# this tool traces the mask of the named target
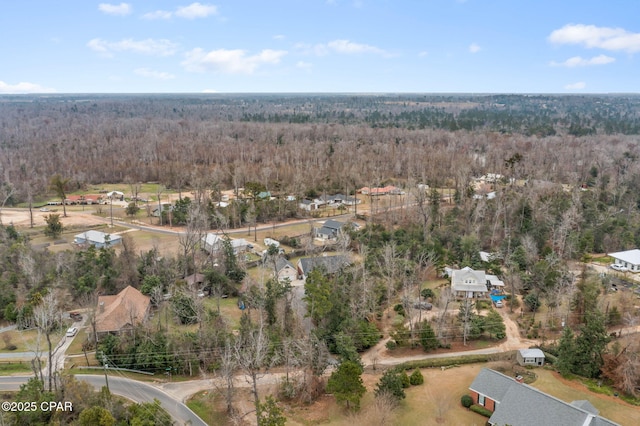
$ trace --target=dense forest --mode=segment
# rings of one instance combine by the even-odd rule
[[[14,196],[15,203],[46,192],[49,177],[59,173],[78,187],[92,183],[158,181],[171,188],[200,185],[204,182],[225,188],[242,187],[248,181],[262,182],[270,191],[302,194],[310,189],[352,191],[357,187],[399,181],[419,181],[437,186],[451,179],[461,190],[470,177],[489,172],[506,174],[505,160],[517,153],[525,158],[511,172],[519,177],[576,185],[587,182],[594,171],[609,178],[615,186],[630,175],[628,160],[635,158],[640,127],[639,96],[450,95],[382,95],[378,96],[320,95],[164,95],[147,96],[51,95],[47,96],[5,96],[0,99],[0,162],[3,184],[21,188]]]
[[[557,355],[560,372],[606,379],[625,394],[638,395],[640,349],[636,342],[608,349],[610,327],[634,326],[639,321],[632,291],[622,293],[614,302],[606,298],[611,286],[608,278],[588,273],[585,265],[594,255],[640,247],[640,97],[620,95],[559,96],[549,95],[335,95],[103,95],[7,96],[0,98],[0,200],[7,206],[54,198],[56,180],[70,191],[107,183],[157,182],[176,191],[191,191],[196,197],[178,200],[175,215],[187,229],[180,240],[181,254],[171,257],[152,251],[138,253],[133,240],[125,238],[121,247],[51,253],[34,249],[21,231],[10,225],[0,228],[0,317],[27,327],[39,327],[36,313],[56,293],[56,305],[95,307],[96,294],[114,294],[130,284],[151,297],[158,310],[164,306],[179,325],[198,325],[187,332],[171,333],[169,324],[140,327],[127,336],[111,336],[92,346],[120,366],[155,371],[170,369],[185,376],[213,370],[228,378],[238,369],[252,378],[256,410],[262,407],[255,384],[259,375],[274,364],[304,370],[304,380],[283,385],[288,397],[309,401],[322,394],[321,376],[332,357],[361,373],[358,353],[376,344],[382,335],[378,322],[392,311],[407,318],[407,323],[390,330],[390,349],[400,346],[433,350],[461,340],[505,338],[504,324],[495,310],[479,315],[491,306],[459,304],[446,288],[423,288],[447,266],[483,269],[505,279],[510,311],[522,307],[530,317],[522,330],[534,338],[553,333],[561,340],[547,349]],[[316,269],[308,276],[299,302],[306,308],[299,312],[292,287],[275,279],[258,280],[246,273],[244,263],[226,246],[217,263],[195,247],[203,231],[297,216],[296,206],[280,204],[287,195],[299,197],[340,192],[353,195],[358,187],[388,185],[402,187],[413,201],[403,209],[370,211],[364,227],[340,233],[333,250],[357,260],[330,275]],[[210,296],[237,295],[247,307],[236,330],[218,311],[207,308],[184,289],[186,275],[202,272]],[[238,211],[221,222],[222,210],[213,206],[223,189],[247,188],[254,196],[236,202]],[[444,313],[433,321],[421,320],[419,301],[428,299]],[[263,264],[277,266],[281,252],[268,252]],[[482,176],[495,176],[482,182],[494,194],[491,198],[477,184]],[[275,199],[257,200],[256,193],[269,190]],[[229,414],[234,413],[232,388],[226,397]],[[547,312],[544,322],[535,320],[540,306]],[[480,258],[479,251],[493,253],[489,261]],[[169,303],[161,298],[168,291],[175,295]],[[570,324],[560,337],[560,321]]]

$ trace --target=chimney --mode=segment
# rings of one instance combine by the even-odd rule
[[[523,383],[524,381],[523,377],[521,375],[517,375],[515,378],[515,381],[519,383]]]
[[[99,302],[99,310],[101,313],[104,312],[104,308],[105,304],[103,300],[102,302]]]

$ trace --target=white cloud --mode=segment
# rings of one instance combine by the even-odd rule
[[[142,16],[143,19],[151,20],[162,19],[169,19],[173,16],[172,12],[162,10],[158,10],[156,11],[147,13]]]
[[[115,52],[128,51],[142,54],[158,56],[169,56],[174,54],[178,48],[177,44],[165,39],[147,39],[138,41],[131,39],[126,39],[116,42],[110,42],[97,38],[90,40],[87,44],[88,47],[97,52],[110,56]]]
[[[52,93],[57,91],[51,88],[46,88],[34,83],[24,82],[20,82],[13,85],[0,81],[0,93],[5,94],[17,94],[40,93]]]
[[[478,44],[474,43],[473,43],[469,45],[468,49],[470,53],[476,53],[480,51],[481,49],[481,48]]]
[[[183,18],[190,19],[203,18],[208,16],[217,14],[217,7],[214,5],[210,5],[202,4],[197,2],[191,4],[188,6],[180,7],[176,10],[175,15]]]
[[[377,47],[365,44],[355,43],[348,40],[335,40],[328,43],[327,46],[330,49],[338,53],[347,54],[371,53],[380,54],[384,54],[385,52]]]
[[[552,43],[557,44],[572,44],[581,45],[587,48],[598,48],[613,51],[625,51],[631,53],[640,51],[640,33],[632,33],[627,31],[622,28],[598,27],[593,25],[573,24],[568,24],[561,28],[552,32],[547,39]]]
[[[134,70],[134,73],[140,76],[150,78],[161,80],[167,80],[174,79],[175,75],[165,72],[158,71],[152,70],[148,68],[138,68]]]
[[[174,11],[158,10],[144,14],[142,17],[143,19],[152,20],[162,19],[167,20],[175,16],[180,18],[189,19],[205,18],[209,16],[218,14],[217,6],[204,4],[196,2],[186,6],[179,7]]]
[[[269,64],[277,64],[283,56],[287,54],[286,51],[266,49],[261,51],[259,54],[249,56],[245,50],[237,49],[220,49],[207,52],[200,48],[196,48],[185,54],[186,58],[182,63],[183,67],[188,71],[198,72],[213,71],[217,71],[229,74],[251,74],[262,65]]]
[[[428,56],[428,52],[426,51],[423,51],[419,52],[418,56],[421,57],[423,57]]]
[[[609,56],[603,55],[598,56],[587,59],[578,56],[569,58],[565,61],[560,63],[553,61],[549,64],[552,66],[573,68],[574,67],[580,67],[598,65],[603,65],[615,62],[615,58]]]
[[[312,64],[312,63],[301,61],[300,61],[296,63],[296,67],[298,68],[305,69],[311,69],[313,65]]]
[[[217,90],[213,89],[205,89],[201,92],[204,93],[220,93]]]
[[[575,82],[577,83],[568,84],[564,86],[564,89],[569,90],[581,90],[587,87],[585,82]]]
[[[278,40],[284,40],[285,38],[285,36],[280,34],[276,35],[275,36],[274,34],[273,39]]]
[[[102,3],[98,5],[98,10],[106,14],[124,16],[129,14],[132,12],[132,8],[130,4],[126,3],[114,4]]]
[[[321,43],[313,45],[304,43],[298,43],[293,47],[304,52],[303,53],[319,56],[323,56],[330,53],[347,54],[376,54],[384,56],[391,56],[388,52],[375,46],[353,42],[345,39],[336,39],[325,44]]]

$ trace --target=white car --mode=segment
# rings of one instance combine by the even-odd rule
[[[610,265],[610,268],[615,270],[617,271],[624,272],[628,271],[628,268],[620,264],[617,264],[615,263]]]
[[[502,308],[503,306],[503,304],[501,300],[497,300],[493,302],[495,303],[494,304],[496,308]]]
[[[66,335],[68,337],[74,337],[77,333],[78,330],[77,327],[72,327],[67,330]]]

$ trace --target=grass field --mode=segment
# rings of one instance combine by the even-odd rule
[[[0,334],[3,342],[0,346],[0,352],[3,353],[26,352],[34,350],[38,344],[38,332],[34,329],[29,330],[14,330],[6,331]],[[60,340],[64,336],[65,330],[59,330],[59,331],[51,335],[52,344],[55,346]],[[47,348],[46,336],[42,335],[39,340],[39,347],[41,352],[46,352]],[[17,349],[13,350],[9,350],[5,347],[10,344],[15,345]]]
[[[14,374],[19,373],[27,373],[32,371],[30,363],[26,362],[0,362],[0,376],[5,376]]]
[[[585,385],[575,380],[571,381],[563,379],[553,372],[548,370],[541,370],[539,369],[535,371],[539,378],[532,385],[532,386],[566,402],[570,402],[576,400],[587,400],[592,404],[600,411],[600,415],[616,422],[622,425],[631,425],[638,424],[640,417],[640,408],[627,403],[617,398],[611,396],[599,394],[589,391]]]

